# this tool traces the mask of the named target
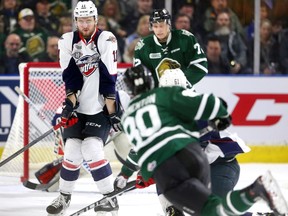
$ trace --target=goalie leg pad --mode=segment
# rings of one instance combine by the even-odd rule
[[[35,176],[41,184],[46,184],[50,182],[59,172],[62,166],[62,160],[60,159],[58,159],[52,162],[47,164],[40,169],[35,173]]]
[[[81,148],[85,161],[87,162],[90,168],[91,172],[91,174],[98,188],[102,194],[106,194],[111,192],[114,191],[112,170],[109,161],[104,158],[104,155],[103,144],[102,140],[96,137],[95,137],[84,138]]]

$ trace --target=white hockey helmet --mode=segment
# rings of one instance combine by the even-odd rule
[[[95,5],[92,1],[88,0],[89,1],[79,1],[76,6],[74,10],[74,18],[76,21],[76,18],[81,17],[89,17],[94,16],[97,21],[98,14],[97,9]]]
[[[166,69],[163,73],[159,80],[159,85],[160,87],[171,86],[180,86],[184,88],[187,88],[187,79],[185,75],[181,69],[179,68],[175,68],[177,69]]]

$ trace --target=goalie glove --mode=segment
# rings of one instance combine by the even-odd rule
[[[137,174],[136,185],[135,184],[136,188],[142,189],[147,187],[153,184],[155,184],[155,182],[153,178],[150,178],[146,181],[145,181],[140,173]]]
[[[128,177],[120,173],[116,178],[114,182],[114,188],[118,189],[116,188],[124,189],[122,188],[126,187],[128,181]]]
[[[72,101],[68,98],[67,97],[63,103],[63,109],[61,115],[61,125],[65,128],[71,127],[72,126],[78,122],[78,118],[75,112],[74,111],[79,105],[78,101],[74,107]]]
[[[213,129],[214,128],[219,131],[225,130],[227,128],[231,125],[232,118],[229,114],[227,117],[220,118],[216,118],[212,120],[209,121],[209,127],[210,125]]]

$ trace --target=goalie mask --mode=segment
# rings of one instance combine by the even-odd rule
[[[95,17],[96,22],[97,21],[98,15],[97,9],[95,5],[92,1],[88,0],[89,1],[79,1],[76,6],[74,10],[74,17],[75,21],[78,17]]]
[[[154,86],[153,78],[151,72],[147,70],[149,69],[143,67],[142,65],[137,65],[139,66],[128,68],[126,71],[124,75],[124,80],[128,88],[134,96],[138,94],[143,93],[153,88]]]
[[[159,85],[160,87],[171,86],[180,86],[184,88],[187,88],[187,80],[185,75],[181,69],[179,68],[175,69],[168,69],[164,71],[162,76],[160,77],[159,81]]]
[[[171,17],[169,13],[166,9],[155,9],[150,16],[149,20],[150,22],[150,32],[152,29],[152,24],[154,23],[165,22],[169,25],[171,26]]]

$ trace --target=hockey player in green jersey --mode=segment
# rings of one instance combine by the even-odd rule
[[[255,182],[242,190],[230,191],[224,199],[212,194],[210,188],[210,173],[208,161],[201,148],[199,142],[199,133],[196,124],[196,120],[209,120],[218,130],[222,130],[229,126],[230,122],[229,114],[221,99],[209,94],[198,94],[190,90],[176,86],[170,87],[163,87],[152,89],[152,79],[150,74],[141,65],[127,70],[125,74],[125,79],[127,84],[134,95],[137,95],[132,100],[122,118],[122,122],[123,128],[128,138],[133,145],[138,157],[138,163],[144,181],[148,181],[153,178],[165,197],[180,210],[192,215],[214,216],[215,215],[240,215],[247,211],[254,203],[261,198],[269,205],[276,215],[286,214],[288,210],[287,205],[276,182],[268,171],[266,174],[257,178]]]
[[[152,73],[157,88],[159,79],[165,70],[179,68],[184,72],[191,85],[193,85],[202,79],[207,73],[207,59],[200,45],[197,41],[193,34],[185,30],[179,30],[171,29],[171,18],[169,12],[165,9],[155,9],[150,16],[150,29],[155,33],[141,39],[136,45],[134,55],[134,66],[141,64],[148,68]]]

